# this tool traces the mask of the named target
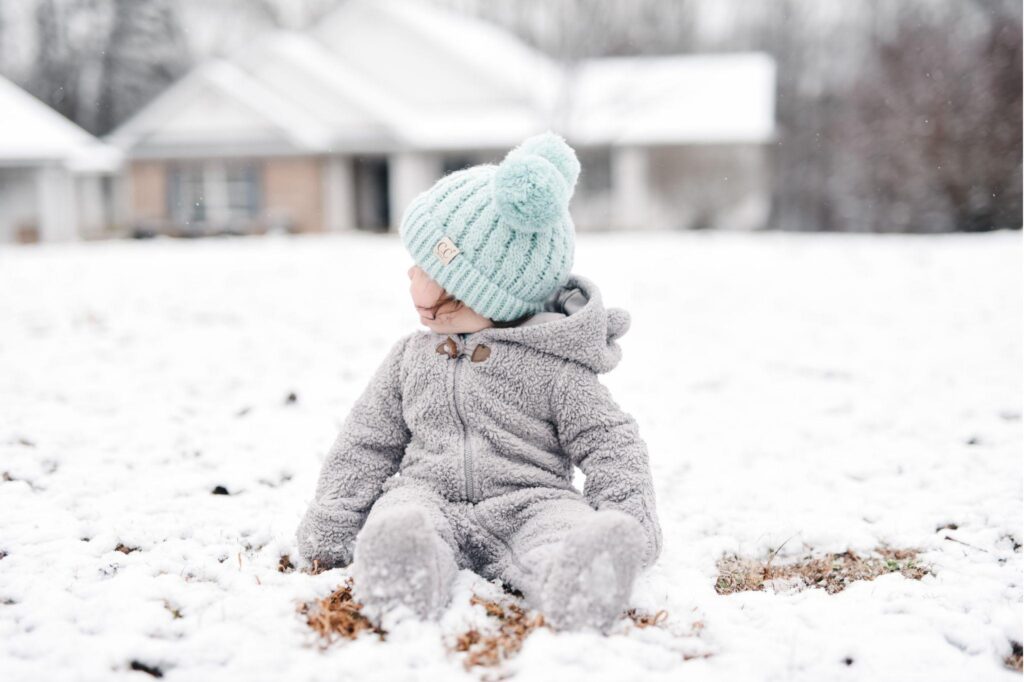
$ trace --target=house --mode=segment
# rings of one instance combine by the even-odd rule
[[[68,240],[104,234],[111,219],[115,175],[120,162],[120,152],[97,139],[7,79],[0,77],[0,110],[2,117],[0,128],[0,243]]]
[[[255,41],[241,53],[201,65],[114,131],[107,139],[128,156],[125,173],[126,221],[137,232],[183,234],[284,230],[294,232],[395,229],[409,201],[445,173],[476,163],[495,162],[522,138],[550,128],[562,134],[577,148],[584,169],[572,208],[579,229],[723,227],[750,229],[765,224],[770,204],[768,152],[774,133],[774,62],[763,54],[590,59],[566,69],[492,24],[412,0],[349,0],[309,32],[278,32]]]

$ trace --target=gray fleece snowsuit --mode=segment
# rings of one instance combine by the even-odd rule
[[[616,340],[628,330],[629,316],[623,309],[605,309],[596,285],[573,274],[541,313],[512,328],[489,328],[471,334],[447,336],[420,330],[397,341],[352,409],[321,469],[314,499],[296,532],[301,555],[324,566],[352,565],[357,595],[369,607],[382,611],[395,601],[407,604],[423,616],[435,614],[448,602],[450,584],[458,568],[469,568],[489,579],[498,578],[517,589],[557,627],[608,626],[625,607],[635,574],[660,556],[661,538],[646,447],[631,416],[620,409],[596,376],[617,366],[622,352]],[[582,495],[572,484],[574,465],[587,476]]]

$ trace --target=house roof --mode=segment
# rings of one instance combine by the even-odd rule
[[[646,144],[719,143],[763,143],[774,137],[775,63],[769,55],[758,53],[737,54],[602,58],[583,61],[570,82],[571,101],[567,127],[574,140],[581,143]]]
[[[375,0],[371,5],[392,21],[403,24],[418,35],[451,54],[461,63],[476,69],[484,79],[498,84],[541,106],[553,99],[559,86],[561,73],[556,63],[545,54],[527,45],[512,33],[492,23],[425,3],[406,0]],[[329,33],[332,23],[346,21],[344,6],[323,25]],[[447,75],[442,72],[434,72],[435,79],[443,79]]]
[[[627,57],[583,61],[568,71],[497,26],[425,3],[404,0],[349,0],[310,32],[273,32],[232,57],[199,67],[112,133],[107,140],[137,156],[185,156],[201,154],[379,152],[412,149],[456,150],[509,147],[531,134],[551,127],[580,144],[671,144],[705,142],[764,142],[772,137],[774,125],[774,62],[766,55]]]
[[[47,163],[59,163],[75,171],[110,171],[116,168],[120,159],[120,152],[105,144],[7,79],[0,76],[0,112],[3,112],[0,128],[0,165],[37,165]]]

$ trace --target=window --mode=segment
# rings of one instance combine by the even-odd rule
[[[197,165],[192,167],[178,167],[171,170],[170,177],[169,202],[170,214],[174,221],[186,226],[206,222],[206,206],[204,192],[204,181],[202,167]]]
[[[233,216],[248,218],[255,217],[258,211],[258,180],[255,166],[251,164],[232,164],[227,167],[226,177],[227,191],[227,202],[228,212]]]
[[[445,175],[449,173],[464,169],[477,164],[479,161],[474,157],[470,155],[447,155],[443,157],[442,166],[442,174]]]
[[[176,223],[188,227],[208,227],[221,228],[240,222],[246,222],[256,217],[260,211],[259,179],[257,166],[250,162],[226,161],[211,161],[177,164],[170,169],[168,187],[168,202],[169,214]]]
[[[581,193],[591,195],[600,195],[610,192],[612,188],[611,153],[608,147],[580,148],[577,153],[581,165],[580,184]]]

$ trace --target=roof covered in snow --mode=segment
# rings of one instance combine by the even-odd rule
[[[107,171],[116,168],[120,155],[117,150],[105,144],[10,81],[0,75],[0,165],[36,165],[44,163],[60,163],[75,171]]]
[[[670,144],[712,142],[765,142],[774,130],[774,63],[766,55],[627,57],[583,61],[571,72],[495,25],[448,10],[406,0],[349,0],[311,31],[270,33],[239,54],[199,67],[116,130],[108,139],[133,155],[164,157],[217,154],[380,152],[411,150],[505,149],[531,134],[551,127],[581,144]]]
[[[584,61],[572,79],[568,128],[574,139],[583,143],[650,144],[766,142],[774,135],[775,63],[767,54],[745,54],[604,58]]]

